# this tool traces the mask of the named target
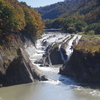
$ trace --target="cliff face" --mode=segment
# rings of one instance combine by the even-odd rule
[[[86,83],[100,83],[100,55],[99,53],[95,53],[95,55],[93,55],[89,53],[86,54],[81,51],[75,50],[74,51],[69,61],[63,64],[63,65],[60,69],[60,74],[68,76],[75,79],[76,81]]]
[[[46,80],[46,78],[36,66],[32,64],[29,58],[29,56],[25,50],[24,45],[28,43],[29,41],[32,45],[32,42],[28,39],[24,37],[19,35],[20,36],[14,36],[14,38],[10,41],[9,41],[2,46],[0,46],[1,47],[0,50],[0,84],[4,86],[19,84],[32,82],[38,80]]]

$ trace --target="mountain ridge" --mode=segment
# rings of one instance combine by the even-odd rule
[[[85,1],[79,0],[64,0],[64,2],[59,2],[48,6],[37,8],[36,8],[41,15],[43,19],[52,19],[61,18],[65,18],[71,16],[75,14],[84,15],[85,20],[90,20],[91,18],[91,21],[89,23],[99,22],[97,21],[100,19],[99,17],[100,13],[99,15],[100,9],[99,11],[100,7],[100,1],[98,0],[93,1],[95,0],[83,0]]]

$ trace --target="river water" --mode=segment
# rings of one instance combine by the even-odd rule
[[[96,88],[96,86],[88,84],[84,84],[76,83],[74,80],[67,77],[63,76],[59,74],[59,67],[60,69],[61,65],[50,65],[50,67],[39,67],[39,66],[37,63],[38,68],[47,76],[49,80],[48,81],[38,82],[26,84],[19,85],[6,87],[0,88],[0,100],[100,100],[100,92],[99,88]],[[36,44],[37,48],[36,53],[35,51],[32,56],[32,49],[34,50],[34,47],[31,46],[26,49],[26,51],[30,54],[30,58],[33,63],[34,63],[34,61],[42,57],[42,56],[44,52],[43,46],[41,46],[40,40],[36,42],[38,43]],[[54,42],[52,38],[51,40]],[[44,36],[43,38],[45,38]],[[42,47],[42,51],[41,49]],[[61,36],[60,37],[61,39]],[[56,41],[57,43],[57,40]]]

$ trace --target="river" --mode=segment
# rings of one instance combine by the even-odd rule
[[[38,68],[47,76],[49,80],[48,81],[38,82],[31,83],[19,85],[12,86],[0,88],[0,100],[100,100],[100,90],[95,86],[88,84],[84,84],[76,83],[73,79],[63,76],[59,74],[59,67],[60,69],[61,65],[50,65],[50,67],[39,67],[39,64],[37,64]],[[35,53],[34,52],[32,56],[32,50],[34,50],[34,47],[31,46],[25,50],[30,54],[30,58],[33,63],[34,63],[35,60],[41,58],[44,52],[43,50],[44,50],[42,46],[41,45],[40,40],[36,42],[38,43],[36,45],[37,49]],[[61,39],[61,34],[59,36]],[[55,34],[54,32],[53,36]],[[49,34],[48,36],[50,37]],[[52,40],[54,43],[53,39]],[[57,32],[56,34],[58,34]],[[45,38],[44,36],[43,38]],[[57,40],[56,41],[57,43]]]

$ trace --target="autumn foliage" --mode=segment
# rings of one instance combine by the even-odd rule
[[[75,46],[75,49],[85,53],[92,53],[90,54],[95,55],[97,52],[100,53],[100,35],[90,36],[92,35],[83,35],[79,43],[77,43],[79,44]]]
[[[35,37],[39,36],[42,31],[43,31],[44,25],[43,25],[41,17],[39,13],[31,7],[29,6],[24,2],[19,2],[16,0],[0,0],[0,36],[4,35],[8,35],[12,33],[16,34],[16,33],[18,34],[20,32],[24,32],[24,33],[32,36]]]

